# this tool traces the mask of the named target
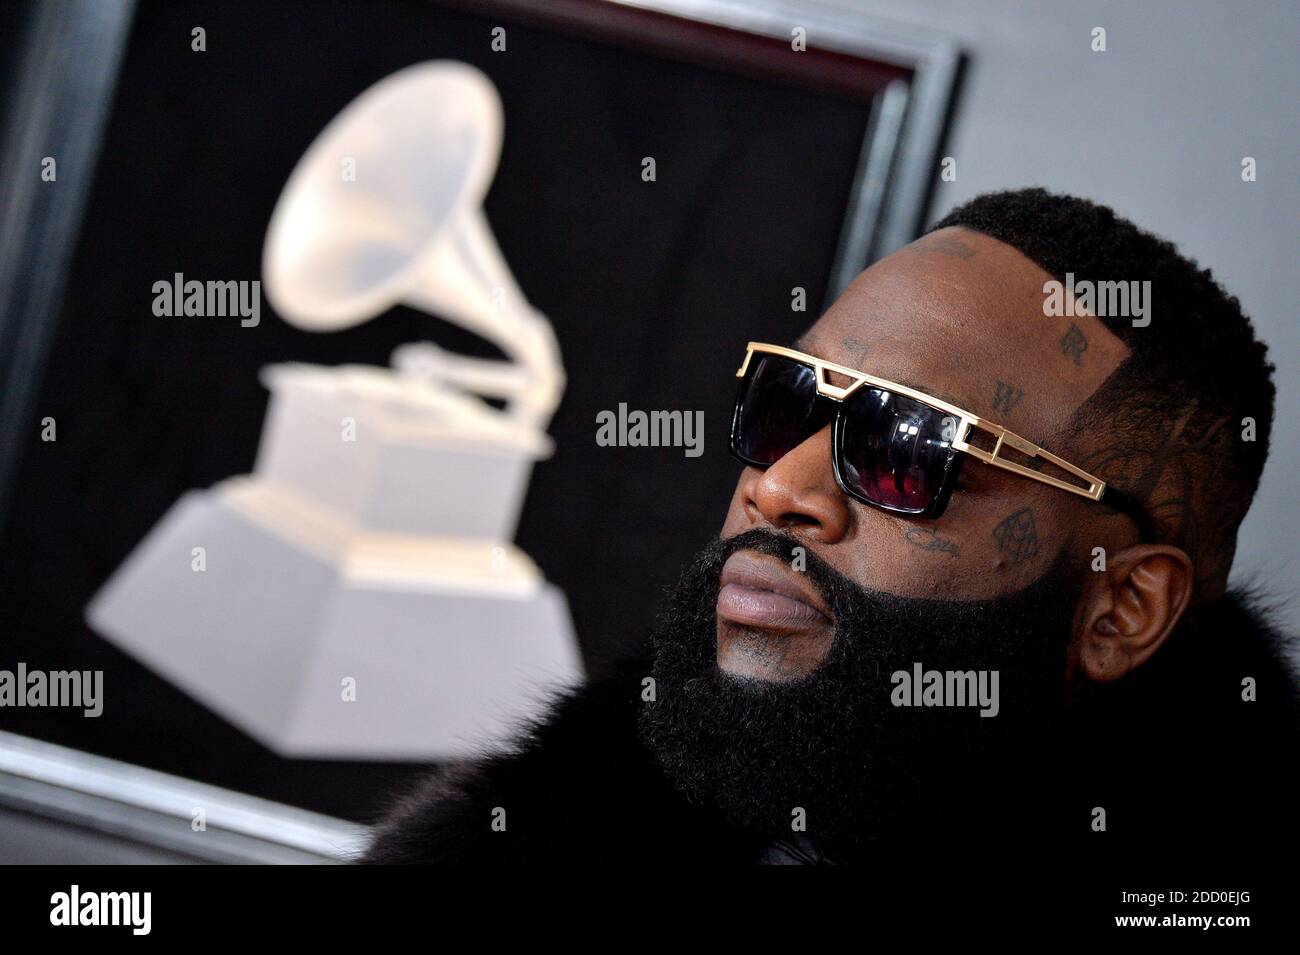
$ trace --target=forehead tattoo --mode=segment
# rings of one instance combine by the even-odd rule
[[[1043,307],[1052,277],[1012,248],[979,236],[961,238],[967,250],[978,248],[978,254],[950,256],[952,236],[929,236],[898,257],[916,263],[915,250],[939,253],[920,259],[942,270],[947,287],[966,294],[918,316],[916,303],[907,301],[911,285],[887,280],[882,291],[869,282],[846,293],[793,347],[910,386],[1014,428],[1025,429],[1044,441],[1055,435],[1131,353],[1129,347],[1098,318],[1075,307],[1073,316],[1048,315]],[[949,357],[946,366],[927,371],[913,364],[908,338],[927,346],[916,353]],[[1023,358],[1030,353],[1043,359],[1029,372]],[[907,322],[891,321],[891,314],[906,312]],[[868,271],[892,267],[888,258]],[[887,298],[897,296],[892,308]],[[924,302],[923,290],[915,295]]]

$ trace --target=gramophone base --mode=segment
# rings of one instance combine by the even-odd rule
[[[87,621],[108,639],[282,756],[420,761],[462,758],[496,748],[557,689],[582,681],[582,671],[564,595],[546,583],[521,596],[488,595],[400,577],[387,584],[352,578],[346,562],[295,543],[234,507],[218,488],[183,495],[87,607]],[[204,570],[195,570],[195,547],[203,547]]]

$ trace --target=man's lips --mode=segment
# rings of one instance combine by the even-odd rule
[[[798,630],[817,629],[830,625],[832,616],[816,590],[807,579],[776,559],[750,551],[738,551],[727,560],[722,569],[716,613],[720,619],[740,626],[777,630]]]

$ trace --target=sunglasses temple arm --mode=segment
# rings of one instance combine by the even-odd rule
[[[1155,541],[1154,526],[1146,510],[1135,499],[1111,486],[1107,486],[1100,499],[1100,503],[1128,516],[1135,522],[1139,530],[1142,542],[1151,543]]]

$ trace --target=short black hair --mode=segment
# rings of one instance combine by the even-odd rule
[[[983,194],[946,214],[930,231],[953,226],[974,230],[1010,245],[1062,282],[1073,272],[1075,282],[1151,281],[1149,325],[1135,328],[1128,316],[1106,316],[1099,319],[1131,348],[1131,355],[1075,415],[1075,428],[1099,429],[1117,438],[1120,449],[1098,453],[1091,462],[1097,474],[1110,480],[1146,504],[1164,538],[1181,544],[1197,564],[1197,581],[1225,578],[1235,549],[1236,531],[1256,491],[1268,452],[1275,392],[1270,361],[1240,303],[1214,280],[1212,273],[1178,251],[1172,243],[1143,230],[1105,206],[1081,198],[1032,188]],[[1243,440],[1246,417],[1254,420],[1254,440]]]

